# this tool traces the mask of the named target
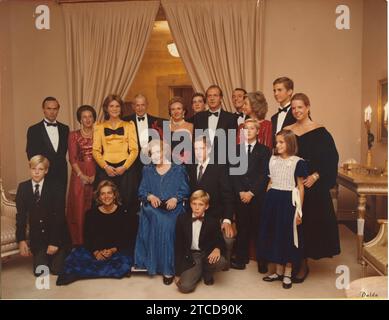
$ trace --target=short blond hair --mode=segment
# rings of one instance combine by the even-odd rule
[[[246,127],[246,124],[253,124],[258,131],[260,127],[260,126],[259,122],[257,120],[253,119],[248,119],[244,121],[244,127]]]
[[[43,165],[45,169],[49,169],[50,164],[49,160],[45,157],[41,155],[35,155],[29,160],[29,164],[30,168],[33,168],[40,164],[44,164]]]
[[[203,202],[204,204],[209,205],[210,200],[210,196],[209,195],[206,191],[202,190],[198,190],[194,192],[193,192],[191,196],[190,197],[190,203],[191,203],[196,200],[199,200]]]

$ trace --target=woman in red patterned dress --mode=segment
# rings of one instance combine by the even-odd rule
[[[95,162],[92,154],[93,134],[93,126],[96,119],[96,113],[93,107],[87,105],[83,105],[77,109],[77,119],[81,125],[81,129],[69,133],[68,144],[68,150],[69,158],[72,168],[67,203],[67,220],[72,241],[73,246],[79,246],[84,243],[83,234],[85,216],[85,212],[91,208],[93,193],[93,185],[95,177]]]

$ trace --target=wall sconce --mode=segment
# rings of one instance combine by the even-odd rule
[[[173,41],[172,43],[168,43],[167,46],[169,52],[172,56],[177,58],[180,57],[180,56],[175,43]]]

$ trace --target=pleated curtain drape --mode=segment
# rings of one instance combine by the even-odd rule
[[[260,86],[263,24],[264,0],[161,0],[175,43],[196,91],[204,92],[209,85],[218,84],[225,93],[224,104],[227,110],[234,111],[229,97],[235,87],[241,87],[249,91],[259,90]]]
[[[123,2],[62,4],[66,35],[66,50],[68,77],[68,86],[72,112],[73,128],[75,124],[75,111],[81,104],[89,104],[95,107],[101,117],[101,108],[104,97],[111,93],[115,93],[123,97],[128,91],[140,64],[150,37],[154,21],[160,5],[160,1],[126,1]]]

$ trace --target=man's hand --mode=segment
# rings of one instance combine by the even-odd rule
[[[220,257],[220,250],[219,248],[215,248],[210,254],[208,257],[208,262],[211,264],[217,263],[219,261]]]
[[[234,236],[234,232],[231,224],[227,222],[223,222],[221,226],[221,229],[224,233],[227,238],[233,238]]]
[[[47,254],[49,255],[53,255],[57,253],[58,249],[58,247],[57,246],[49,245],[47,249]]]
[[[296,219],[296,225],[300,225],[302,222],[302,218],[299,216],[297,216]]]
[[[26,241],[20,241],[19,243],[19,247],[20,255],[24,257],[27,257],[31,255],[29,248]]]
[[[312,187],[317,180],[314,176],[315,175],[310,175],[305,179],[304,178],[303,183],[305,187],[310,188]]]
[[[253,195],[251,192],[240,192],[240,198],[242,202],[246,204],[250,203],[251,199],[252,201]]]

